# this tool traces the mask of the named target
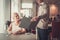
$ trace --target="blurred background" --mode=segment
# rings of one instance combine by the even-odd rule
[[[6,29],[6,21],[13,21],[12,16],[13,13],[15,12],[20,13],[18,14],[22,17],[26,16],[27,17],[31,17],[36,16],[36,1],[34,0],[0,0],[0,33],[4,33]],[[53,3],[57,5],[59,10],[59,14],[60,12],[60,0],[43,0],[49,5]]]

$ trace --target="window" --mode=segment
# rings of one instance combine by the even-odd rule
[[[21,13],[22,18],[23,16],[27,17],[31,17],[31,9],[23,9],[22,8]]]
[[[31,3],[22,3],[22,8],[33,8],[33,4]]]
[[[32,1],[31,3],[26,3],[28,2],[24,3],[22,2],[21,8],[20,13],[21,11],[21,16],[30,17],[32,16],[32,11],[33,5]]]

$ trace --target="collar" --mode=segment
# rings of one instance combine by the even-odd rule
[[[46,3],[42,2],[38,5],[44,5]]]

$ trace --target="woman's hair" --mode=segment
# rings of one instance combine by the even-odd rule
[[[16,12],[14,12],[13,15],[13,20],[15,16],[18,16],[20,18],[19,14]]]
[[[16,15],[19,16],[17,12],[16,12],[12,15]]]

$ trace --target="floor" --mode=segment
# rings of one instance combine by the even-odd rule
[[[24,34],[16,35],[12,35],[4,34],[0,34],[0,40],[36,40],[36,35],[31,33],[26,33]]]

